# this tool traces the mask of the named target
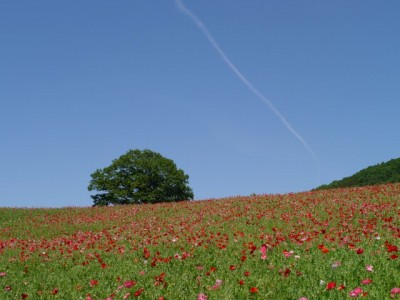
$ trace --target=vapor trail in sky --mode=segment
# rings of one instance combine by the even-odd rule
[[[230,60],[225,53],[218,44],[206,27],[198,17],[194,14],[179,0],[174,0],[179,9],[191,19],[204,34],[210,43],[216,50],[226,64],[241,81],[260,99],[270,108],[281,121],[288,130],[299,140],[312,156],[316,161],[318,165],[318,173],[319,171],[319,160],[316,154],[304,139],[290,124],[286,119],[264,95],[254,87],[252,83],[246,78]],[[318,182],[319,180],[319,173],[318,175]]]

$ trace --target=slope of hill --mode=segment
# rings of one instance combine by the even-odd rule
[[[204,201],[193,201],[80,208],[74,207],[55,209],[26,209],[0,208],[0,300],[111,299],[118,300],[189,299],[225,300],[240,299],[258,300],[277,299],[399,299],[400,293],[400,233],[398,229],[398,208],[400,204],[400,183],[375,186],[272,195],[257,195],[249,197],[234,197]]]
[[[400,182],[400,158],[396,158],[389,161],[368,167],[358,172],[351,176],[343,178],[344,179],[334,181],[329,184],[319,186],[315,190],[329,189],[334,188],[340,188],[373,185],[389,183],[393,183]]]

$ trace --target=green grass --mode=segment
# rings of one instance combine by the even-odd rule
[[[400,261],[397,257],[400,233],[399,223],[400,185],[384,185],[372,187],[332,190],[282,195],[265,195],[194,202],[90,208],[28,209],[0,208],[0,299],[115,299],[197,299],[199,294],[204,294],[209,299],[276,299],[351,299],[350,292],[359,286],[364,291],[358,297],[369,299],[391,299],[391,289],[400,286]],[[267,259],[261,259],[261,245],[268,246]],[[333,289],[326,289],[329,282],[337,284]],[[367,285],[360,284],[365,278],[373,282]],[[373,266],[373,273],[366,270],[369,265]],[[219,286],[216,280],[223,280]],[[129,287],[131,280],[136,283]]]

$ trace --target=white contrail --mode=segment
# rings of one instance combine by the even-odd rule
[[[198,28],[203,32],[210,43],[217,51],[223,60],[227,65],[234,73],[250,90],[270,108],[281,121],[284,125],[303,145],[309,152],[316,161],[319,169],[319,160],[317,156],[301,135],[294,129],[286,119],[264,95],[254,87],[252,83],[245,77],[231,61],[215,40],[214,38],[199,18],[194,14],[179,0],[174,0],[179,9],[194,21]]]

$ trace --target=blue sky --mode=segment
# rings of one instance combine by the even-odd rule
[[[307,191],[318,185],[348,176],[367,166],[400,157],[399,121],[400,101],[400,22],[398,17],[400,2],[396,0],[378,1],[363,0],[313,1],[226,0],[210,1],[181,0],[183,4],[200,19],[235,66],[276,108],[318,156],[320,173],[315,159],[266,104],[254,95],[232,71],[193,21],[179,9],[174,1],[90,0],[84,1],[18,0],[0,2],[0,206],[35,207],[88,206],[93,203],[87,190],[91,173],[106,166],[130,149],[150,149],[172,159],[187,174],[197,200],[239,195]]]

